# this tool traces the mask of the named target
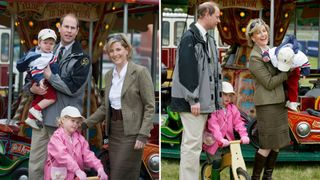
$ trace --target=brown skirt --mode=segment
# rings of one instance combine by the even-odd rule
[[[260,106],[256,106],[257,122],[258,131],[259,135],[259,140],[260,148],[265,149],[278,149],[286,146],[289,145],[290,141],[288,121],[288,111],[284,103],[279,103],[281,104],[264,105]]]
[[[109,147],[110,169],[110,174],[109,179],[112,180],[127,180],[125,179],[137,180],[139,179],[143,150],[134,150],[134,146],[136,141],[137,135],[131,136],[125,136],[123,128],[123,121],[119,120],[115,121],[111,120],[111,127],[109,135]]]

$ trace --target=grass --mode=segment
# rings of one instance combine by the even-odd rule
[[[311,163],[313,162],[305,163],[299,163],[293,162],[291,163],[277,163],[276,167],[273,174],[273,179],[276,180],[302,180],[300,179],[309,180],[315,180],[320,179],[320,164],[318,163]],[[162,158],[161,163],[161,179],[164,180],[177,180],[179,177],[179,160],[175,159],[166,159]],[[229,176],[229,171],[227,168],[222,171],[221,176],[221,180],[226,180],[230,179]],[[250,176],[252,174],[252,170],[253,164],[251,163],[246,163],[248,173],[249,173]]]

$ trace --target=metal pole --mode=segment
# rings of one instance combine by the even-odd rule
[[[123,25],[123,33],[126,34],[127,34],[128,30],[128,3],[125,3],[124,6],[124,10]]]
[[[88,119],[90,116],[91,98],[91,84],[92,72],[88,72],[90,73],[89,76],[87,87],[87,112],[86,110],[87,114],[86,115]],[[93,58],[92,52],[93,46],[92,48],[93,44],[93,21],[91,20],[90,19],[89,36],[89,58],[91,59],[91,63]],[[87,139],[89,139],[89,129],[87,129],[86,136]]]
[[[158,42],[157,41],[158,18],[158,13],[155,13],[154,16],[154,21],[152,41],[152,46],[151,63],[151,72],[152,78],[154,85],[155,89],[156,87],[156,83],[157,83],[156,79],[157,75],[156,72],[158,72],[157,69],[158,66],[156,65],[158,64],[157,47]],[[157,90],[156,88],[155,90]]]
[[[15,14],[12,14],[11,17],[11,36],[9,44],[10,44],[9,53],[9,61],[10,59],[9,66],[9,81],[8,88],[9,86],[8,95],[8,104],[7,115],[7,119],[6,124],[10,124],[11,118],[11,111],[12,97],[13,91],[12,93],[13,81],[13,51],[14,45],[13,47],[14,30]]]
[[[21,92],[23,85],[23,77],[24,77],[22,72],[17,73],[19,74],[18,77],[18,92]],[[20,43],[19,47],[20,45],[20,50],[19,57],[20,59],[23,55],[22,45]]]
[[[262,18],[262,10],[264,9],[260,9],[259,12],[259,18]]]
[[[294,22],[294,36],[297,37],[297,6],[295,9]]]
[[[89,57],[91,60],[92,62],[93,58],[92,52],[93,48],[93,21],[91,20],[90,19],[89,35]],[[91,76],[90,74],[87,86],[87,119],[90,115],[90,108],[91,104],[89,103],[91,103],[90,99],[91,93]]]
[[[271,49],[274,45],[274,10],[275,12],[274,5],[274,0],[271,0],[270,15],[270,47]]]
[[[194,22],[197,22],[198,18],[198,12],[197,9],[198,11],[197,7],[197,5],[194,9]]]
[[[99,70],[100,68],[99,77],[100,77],[99,80],[99,90],[103,89],[102,88],[103,73],[103,52],[100,57],[99,66],[100,67]]]
[[[320,46],[320,28],[318,28],[318,71],[320,67],[320,52],[319,54]],[[318,10],[318,18],[319,16],[318,24],[319,22],[318,27],[320,27],[320,13]]]

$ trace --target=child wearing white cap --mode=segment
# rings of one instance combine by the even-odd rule
[[[57,37],[53,29],[42,29],[38,35],[38,46],[32,49],[21,59],[17,63],[17,69],[21,72],[27,71],[29,76],[31,76],[33,82],[38,84],[41,88],[46,89],[47,93],[41,96],[39,95],[35,95],[31,105],[32,106],[29,110],[28,118],[25,120],[26,124],[27,124],[33,128],[38,129],[42,126],[42,110],[52,104],[56,101],[56,93],[54,89],[45,79],[43,73],[45,68],[49,65],[52,71],[55,75],[58,71],[58,67],[52,51],[55,45],[55,40],[56,42]]]
[[[232,85],[228,82],[222,81],[222,90],[223,94],[222,95],[223,109],[215,111],[216,112],[211,113],[206,125],[203,136],[203,150],[207,151],[209,154],[214,155],[214,159],[212,172],[213,172],[215,176],[219,176],[219,171],[221,160],[222,150],[218,151],[219,147],[226,147],[230,145],[229,141],[233,140],[235,139],[234,134],[234,129],[238,132],[241,138],[241,144],[248,144],[250,140],[249,140],[246,128],[241,118],[240,113],[237,107],[232,102],[233,97],[235,93]]]
[[[288,94],[288,100],[285,105],[291,110],[298,111],[299,102],[297,102],[298,98],[298,94],[299,84],[300,75],[304,76],[308,76],[310,73],[310,64],[307,56],[303,52],[299,50],[298,42],[294,35],[289,35],[285,41],[278,47],[274,47],[268,50],[268,54],[265,54],[265,61],[271,61],[274,67],[277,67],[280,71],[285,72],[291,71],[286,82]]]
[[[81,125],[82,121],[85,119],[77,108],[72,106],[66,106],[61,112],[60,118],[58,120],[59,127],[52,135],[48,144],[47,151],[47,159],[45,163],[44,174],[44,180],[55,179],[73,180],[76,176],[81,180],[86,180],[87,176],[84,170],[86,167],[93,168],[97,171],[100,180],[105,180],[109,179],[104,170],[103,166],[101,162],[89,148],[89,144],[88,143],[78,130]]]

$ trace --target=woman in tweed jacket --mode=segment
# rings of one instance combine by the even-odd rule
[[[268,45],[269,37],[269,26],[261,19],[254,19],[248,24],[246,34],[249,45],[254,46],[250,55],[249,69],[253,76],[255,81],[255,87],[254,100],[256,111],[259,136],[260,149],[256,152],[253,169],[252,180],[259,180],[263,167],[264,169],[263,179],[272,179],[272,175],[279,149],[289,144],[290,139],[289,135],[287,110],[285,106],[285,95],[283,87],[283,82],[287,80],[288,76],[287,73],[278,71],[269,61],[264,61],[263,55],[269,49]]]

